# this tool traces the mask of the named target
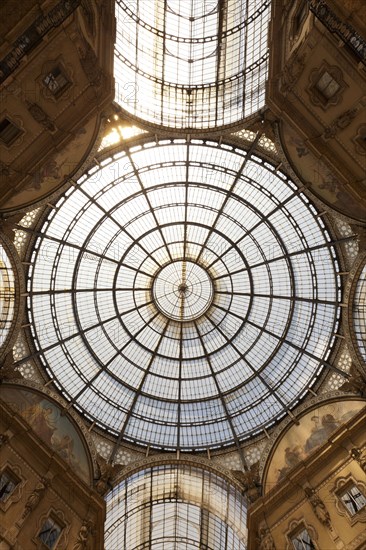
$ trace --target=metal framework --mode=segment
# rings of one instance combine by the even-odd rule
[[[38,357],[64,396],[88,419],[115,436],[117,443],[127,441],[160,449],[202,450],[237,444],[271,426],[298,403],[324,367],[332,368],[327,361],[339,323],[341,295],[338,264],[333,243],[318,213],[303,193],[283,174],[253,154],[254,146],[248,151],[209,141],[174,139],[127,148],[95,167],[62,196],[39,232],[28,273],[29,313]]]
[[[15,291],[15,284],[14,273],[10,259],[1,243],[0,246],[0,351],[7,338],[14,319]]]
[[[270,0],[238,1],[228,0],[142,0],[116,0],[117,35],[115,59],[116,101],[129,113],[142,120],[161,126],[179,129],[205,129],[237,123],[260,109],[264,105],[268,58],[267,36],[270,11]]]
[[[246,504],[243,495],[224,479],[211,472],[196,467],[185,465],[165,465],[151,467],[134,474],[118,485],[107,497],[107,515],[105,541],[105,550],[113,550],[120,548],[139,550],[246,550]]]
[[[353,305],[353,320],[356,339],[359,351],[363,360],[366,361],[366,264],[362,270],[357,283]]]

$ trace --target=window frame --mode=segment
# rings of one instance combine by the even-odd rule
[[[62,63],[56,62],[42,77],[42,84],[49,93],[56,99],[57,99],[70,87],[72,83],[69,76],[64,67]],[[57,89],[53,90],[51,85],[51,80],[47,84],[46,79],[52,77],[57,85]],[[61,87],[56,78],[54,73],[58,72],[58,77],[62,77],[65,81]]]
[[[37,533],[36,538],[39,544],[40,548],[44,548],[50,550],[54,550],[59,542],[63,534],[65,527],[64,523],[54,511],[50,511],[50,512],[43,520]],[[55,525],[60,530],[52,546],[49,545],[46,540],[41,539],[42,531],[47,523],[48,522],[53,522],[52,529]]]
[[[4,113],[2,118],[0,120],[0,126],[7,121],[8,123],[7,127],[2,130],[0,129],[0,144],[4,146],[9,149],[11,147],[17,142],[19,138],[23,135],[24,131],[21,126],[20,126],[14,122],[10,116],[6,113]],[[2,132],[7,130],[11,125],[13,128],[13,130],[17,130],[16,134],[15,134],[7,141],[1,137]]]
[[[19,485],[21,482],[21,480],[17,474],[7,465],[1,470],[0,475],[0,491],[2,490],[6,483],[2,486],[1,484],[1,480],[3,476],[7,476],[9,481],[13,483],[13,487],[11,490],[4,499],[2,499],[2,495],[0,493],[0,504],[5,505],[12,496],[17,489]]]
[[[297,541],[297,537],[302,536],[304,532],[308,535],[310,543],[313,545],[308,547],[308,548],[312,550],[316,550],[316,547],[314,541],[311,536],[311,534],[307,528],[304,524],[301,524],[296,530],[296,531],[291,534],[290,537],[291,544],[294,550],[307,550],[307,547],[304,546],[304,542],[303,539]],[[302,545],[302,549],[297,548],[294,543],[294,542],[300,542]]]
[[[318,550],[317,539],[318,541],[318,536],[316,531],[313,526],[308,524],[302,518],[290,521],[288,529],[286,535],[287,541],[286,550],[297,550],[294,544],[294,538],[301,535],[305,530],[309,536],[311,542],[313,546],[311,550]],[[307,547],[310,549],[312,547]]]
[[[321,66],[311,71],[309,79],[309,86],[307,90],[310,97],[311,102],[325,110],[332,106],[336,105],[342,101],[344,90],[346,89],[347,85],[343,78],[343,74],[340,68],[336,66],[330,65],[324,60]],[[339,85],[338,89],[329,97],[326,96],[319,87],[319,83],[326,73]]]

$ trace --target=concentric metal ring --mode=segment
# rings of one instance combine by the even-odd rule
[[[327,363],[339,319],[340,286],[336,256],[326,228],[309,201],[286,176],[245,151],[224,144],[176,141],[146,144],[120,153],[80,180],[55,207],[40,230],[33,254],[28,284],[30,320],[38,355],[66,398],[95,423],[121,439],[162,449],[205,449],[236,443],[270,426],[296,405]]]
[[[213,299],[213,285],[209,275],[206,270],[199,265],[189,260],[178,260],[163,267],[157,274],[153,283],[152,294],[155,304],[160,311],[170,319],[182,322],[192,321],[201,317],[209,308]]]

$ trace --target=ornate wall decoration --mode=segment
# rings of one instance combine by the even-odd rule
[[[80,0],[62,0],[57,4],[46,14],[37,17],[35,20],[15,42],[11,51],[1,60],[0,79],[1,83],[6,80],[15,69],[19,66],[21,59],[37,46],[42,38],[49,32],[63,23],[73,12],[80,5]]]
[[[259,550],[276,550],[276,549],[273,538],[270,532],[270,529],[266,526],[264,522],[259,526],[258,530],[258,534],[257,538],[258,546]]]
[[[352,448],[351,452],[350,453],[353,459],[357,461],[365,473],[366,473],[366,448],[362,449],[358,448]]]
[[[26,502],[23,513],[20,520],[25,520],[31,512],[32,512],[36,509],[43,497],[45,493],[47,488],[50,484],[50,480],[43,478],[36,485],[32,492],[29,496]]]
[[[241,483],[250,503],[254,502],[260,497],[261,493],[261,487],[259,475],[259,461],[251,466],[249,471],[244,472],[241,470],[231,470],[231,472],[237,480]]]
[[[353,119],[356,117],[358,111],[357,107],[346,111],[336,118],[324,131],[324,138],[327,139],[334,138],[340,130],[344,129],[349,126]],[[365,151],[366,154],[366,148]]]
[[[285,94],[293,88],[296,84],[305,66],[306,60],[306,53],[300,53],[300,48],[298,47],[291,56],[286,64],[283,69],[280,86],[281,92]]]
[[[92,85],[98,87],[101,85],[103,78],[103,72],[99,65],[98,59],[93,49],[87,41],[83,40],[81,45],[78,48],[80,59],[81,64],[84,72],[88,79]]]
[[[313,407],[299,419],[299,425],[292,424],[288,430],[283,429],[282,436],[277,432],[278,442],[276,446],[276,439],[269,440],[267,448],[271,451],[275,449],[268,465],[264,480],[262,480],[265,492],[285,478],[290,471],[326,442],[330,435],[365,406],[365,401],[359,400],[345,400],[341,392],[331,392],[339,394],[339,398],[343,397],[343,401],[319,403],[317,407]],[[265,453],[261,459],[265,461]]]
[[[88,520],[85,520],[79,531],[77,539],[73,547],[73,550],[83,550],[86,548],[91,537],[92,529],[92,522]]]
[[[2,393],[3,400],[7,403],[27,421],[38,436],[68,464],[72,467],[75,473],[89,485],[91,476],[88,457],[83,442],[69,418],[63,413],[57,405],[50,400],[43,394],[36,393],[28,389],[17,387],[6,387]]]
[[[350,372],[351,378],[342,384],[339,389],[346,392],[359,393],[361,397],[366,398],[366,376],[362,374],[355,364],[352,364]]]
[[[113,486],[113,482],[119,473],[125,469],[125,465],[119,464],[114,465],[107,462],[102,456],[98,455],[98,463],[100,471],[100,475],[95,483],[95,487],[97,491],[100,495],[105,495]]]
[[[321,523],[328,528],[331,528],[331,524],[330,517],[329,513],[324,503],[320,498],[314,489],[310,487],[305,487],[305,493],[307,498],[311,505],[316,516]]]
[[[33,119],[41,125],[48,131],[51,133],[54,133],[58,130],[47,113],[43,110],[41,106],[36,103],[32,103],[27,100],[26,101],[27,108]]]
[[[357,153],[361,155],[366,155],[366,124],[363,124],[358,127],[357,133],[353,140],[354,142]]]

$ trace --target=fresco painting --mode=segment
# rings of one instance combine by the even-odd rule
[[[278,445],[270,464],[267,475],[266,484],[268,489],[281,480],[297,465],[308,457],[318,448],[325,443],[328,439],[339,427],[350,419],[366,405],[365,401],[352,400],[327,404],[313,410],[302,417],[298,426],[294,425],[285,433]]]
[[[75,428],[69,419],[61,414],[61,409],[55,404],[38,393],[26,390],[14,388],[7,388],[2,393],[3,400],[24,418],[43,441],[66,461],[79,477],[81,477],[85,482],[90,483],[90,474],[89,463],[86,451],[80,437]]]
[[[335,176],[321,159],[316,158],[314,154],[308,149],[304,140],[296,134],[297,133],[286,124],[283,127],[283,139],[286,144],[287,153],[300,177],[306,181],[311,182],[311,189],[318,197],[332,208],[337,209],[353,218],[364,220],[364,208],[357,199],[341,185]]]

